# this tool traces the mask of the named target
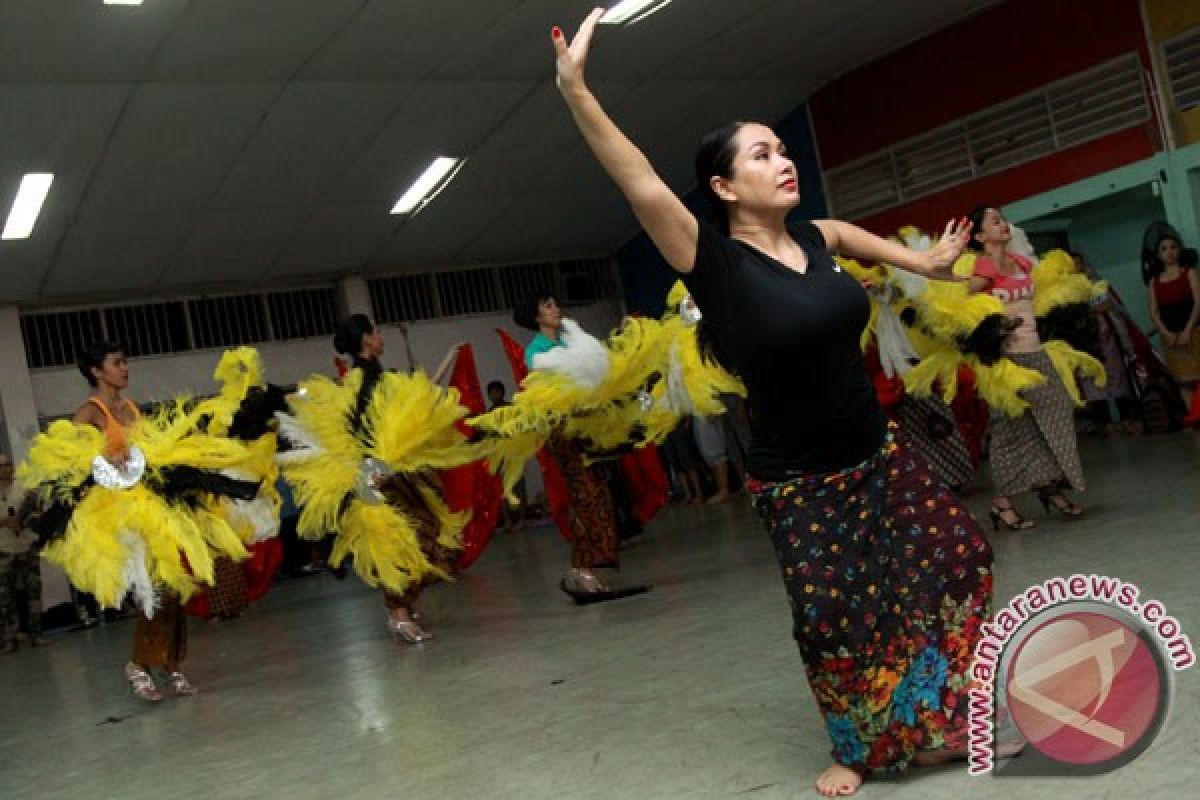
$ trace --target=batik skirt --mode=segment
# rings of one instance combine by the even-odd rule
[[[1009,358],[1021,366],[1041,372],[1047,378],[1043,384],[1022,392],[1022,397],[1029,402],[1029,408],[1019,416],[1000,415],[992,421],[990,459],[996,495],[1009,496],[1041,488],[1071,488],[1083,491],[1086,487],[1079,456],[1074,421],[1074,404],[1050,358],[1043,350],[1032,353],[1009,354]]]
[[[777,553],[794,620],[793,629],[812,690],[833,743],[833,757],[839,764],[872,770],[904,769],[918,751],[966,746],[969,670],[981,626],[991,611],[992,548],[974,520],[891,423],[882,448],[859,465],[831,474],[814,474],[779,483],[751,483],[755,505],[765,523]]]

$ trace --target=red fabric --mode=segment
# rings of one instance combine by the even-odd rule
[[[1193,394],[1191,405],[1187,415],[1182,421],[1182,424],[1189,427],[1200,427],[1200,391],[1195,391]]]
[[[542,472],[549,513],[564,539],[570,540],[572,536],[569,497],[565,480],[555,461],[545,449],[538,452],[537,459]],[[525,363],[524,347],[502,328],[496,330],[518,387],[522,384],[529,371]]]
[[[863,355],[867,372],[873,383],[880,404],[886,412],[890,414],[892,407],[899,403],[905,394],[904,380],[899,375],[888,378],[882,368],[877,347],[872,344]]]
[[[649,445],[622,456],[619,463],[621,474],[629,490],[634,515],[641,524],[647,524],[667,502],[668,490],[668,480],[656,447]]]
[[[340,358],[335,357],[334,360],[335,369],[337,373],[337,378],[339,381],[343,379],[349,370],[347,363]]]
[[[491,539],[500,513],[503,493],[499,478],[490,474],[484,461],[478,461],[454,469],[441,471],[444,498],[452,511],[472,510],[472,517],[463,532],[463,549],[456,564],[461,571],[467,569],[481,556]],[[459,391],[461,403],[473,416],[484,412],[485,404],[472,347],[468,344],[462,346],[458,351],[449,384]],[[464,422],[460,421],[457,426],[464,435],[470,436],[474,431]]]
[[[252,603],[264,596],[271,586],[284,557],[282,542],[277,536],[250,546],[250,557],[243,564],[247,586],[247,601]]]
[[[975,260],[974,275],[988,281],[988,291],[994,296],[1005,302],[1012,302],[1019,299],[1032,297],[1034,287],[1031,275],[1033,264],[1027,258],[1010,252],[1009,257],[1020,267],[1017,273],[1011,275],[1000,271],[996,264],[990,258],[981,255]]]
[[[277,536],[246,547],[251,556],[240,564],[243,570],[246,584],[246,603],[254,603],[265,595],[273,583],[277,572],[282,563],[284,555],[282,543]],[[185,613],[203,619],[211,618],[212,614],[209,604],[207,591],[198,591],[189,600],[185,607]]]
[[[668,481],[655,447],[647,446],[620,457],[619,468],[628,488],[635,517],[644,525],[667,503]],[[572,536],[569,496],[565,480],[557,464],[548,452],[544,449],[536,455],[542,472],[549,512],[564,539],[570,540]],[[525,364],[524,349],[512,336],[502,329],[496,329],[518,386],[523,382],[529,371]]]
[[[1186,304],[1193,301],[1189,277],[1190,269],[1180,269],[1180,274],[1173,280],[1164,282],[1160,277],[1153,280],[1151,287],[1156,301],[1160,306],[1165,305]]]
[[[957,391],[951,406],[956,425],[964,440],[969,452],[973,466],[978,467],[982,456],[983,441],[987,430],[989,415],[989,407],[977,393],[974,372],[968,367],[960,365],[957,376]]]
[[[529,371],[525,362],[524,352],[525,348],[503,329],[496,329],[496,333],[500,337],[503,349],[511,367],[517,385],[522,384]]]

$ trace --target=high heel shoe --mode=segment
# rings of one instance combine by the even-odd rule
[[[652,587],[645,585],[638,585],[619,588],[611,588],[601,582],[597,576],[587,570],[572,568],[560,582],[560,589],[578,605],[586,605],[611,601],[648,592]]]
[[[998,531],[1002,522],[1008,530],[1027,530],[1036,527],[1036,523],[1021,516],[1012,505],[1001,507],[993,504],[989,512],[994,532]]]
[[[1037,495],[1048,516],[1052,511],[1056,511],[1068,518],[1079,518],[1085,513],[1083,508],[1076,505],[1065,495],[1061,489],[1039,490]]]
[[[175,696],[192,696],[198,693],[198,689],[193,685],[190,682],[182,672],[175,671],[168,674],[166,681],[168,686]]]
[[[389,612],[388,617],[388,626],[395,639],[399,642],[411,644],[418,644],[433,639],[433,635],[420,627],[412,618],[398,618]]]
[[[139,699],[149,702],[158,702],[162,700],[162,696],[159,692],[152,677],[148,671],[133,662],[128,662],[125,667],[125,674],[131,693]]]

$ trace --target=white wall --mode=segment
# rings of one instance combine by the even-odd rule
[[[37,432],[37,413],[35,396],[27,368],[18,310],[15,305],[0,307],[0,375],[4,376],[0,384],[0,445],[0,451],[18,461],[23,458],[30,442]]]
[[[463,341],[473,344],[481,385],[498,378],[513,391],[513,377],[494,329],[503,327],[524,345],[533,335],[516,327],[508,313],[413,323],[408,326],[413,355],[419,365],[432,373],[452,346]],[[131,360],[130,398],[139,403],[166,399],[181,393],[210,394],[217,388],[211,376],[221,352],[212,350]],[[330,338],[258,344],[268,381],[290,385],[314,373],[334,374],[334,354]],[[88,386],[74,366],[33,371],[31,377],[37,413],[42,419],[72,414],[87,395]],[[608,303],[570,309],[568,313],[594,334],[601,335],[616,326],[622,317],[619,305]],[[397,328],[384,325],[383,329],[385,344],[384,366],[399,369],[408,368],[403,335]]]
[[[482,389],[492,380],[502,380],[512,396],[515,381],[495,330],[502,327],[525,345],[533,335],[515,326],[509,313],[413,323],[408,326],[412,351],[418,365],[432,373],[453,345],[465,341],[473,346]],[[132,361],[129,397],[139,403],[166,399],[182,393],[209,394],[217,388],[211,376],[221,351],[202,351],[176,355],[140,358]],[[267,379],[278,384],[293,384],[314,373],[335,374],[331,337],[318,339],[258,345]],[[31,375],[37,413],[43,419],[72,414],[87,395],[88,387],[76,367],[33,371]],[[620,322],[622,310],[615,302],[568,309],[568,314],[594,335],[604,335]],[[399,369],[408,369],[403,334],[396,328],[384,325],[383,329],[385,345],[384,366]],[[542,480],[535,464],[527,470],[527,489],[532,497],[542,490]]]

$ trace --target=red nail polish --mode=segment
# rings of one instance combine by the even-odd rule
[[[561,39],[563,34],[561,28],[557,26],[553,26],[551,33],[553,38],[557,39]]]

